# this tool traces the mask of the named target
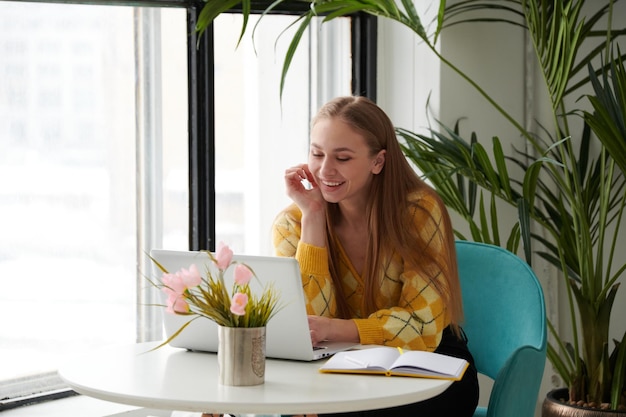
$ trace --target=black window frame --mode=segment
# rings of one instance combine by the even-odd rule
[[[215,151],[214,84],[213,35],[212,27],[208,28],[199,43],[194,31],[199,7],[188,7],[188,31],[190,38],[188,44],[189,91],[189,190],[190,194],[189,233],[189,250],[215,250],[215,232],[216,228],[215,207],[215,168],[213,155]],[[352,72],[352,93],[376,100],[376,43],[377,21],[374,16],[360,12],[352,17],[351,28]],[[285,9],[275,11],[291,14],[299,11]],[[301,2],[292,2],[301,7]],[[262,8],[254,11],[260,12]]]

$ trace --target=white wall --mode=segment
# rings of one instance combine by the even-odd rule
[[[490,146],[492,136],[499,136],[504,148],[523,143],[517,131],[506,121],[472,87],[438,59],[419,39],[413,32],[396,22],[379,19],[379,57],[378,102],[388,113],[397,126],[421,133],[428,124],[425,106],[430,93],[431,123],[436,117],[451,127],[460,117],[467,118],[461,124],[461,131],[467,135],[474,130],[485,147]],[[529,50],[522,30],[503,24],[474,24],[457,26],[446,30],[437,46],[442,54],[485,89],[517,121],[548,120],[545,125],[550,126],[550,107],[546,100],[541,76],[532,64],[533,52]],[[549,319],[563,329],[567,328],[566,301],[559,301],[559,277],[555,270],[540,260],[535,260],[534,269],[543,285]],[[547,391],[563,385],[547,363],[535,415],[540,416],[541,403]],[[626,291],[623,287],[614,306],[614,317],[626,317]],[[624,332],[623,324],[613,320],[611,331],[612,337],[621,339]],[[490,384],[485,380],[481,380],[481,405],[487,401]],[[430,11],[418,1],[415,7],[422,7],[420,16],[433,17],[436,9]],[[615,10],[615,16],[626,16],[626,4],[619,4]],[[452,215],[455,226],[463,230],[464,222]],[[517,214],[511,210],[499,213],[513,218]],[[619,253],[623,253],[626,243],[621,241]],[[532,70],[524,71],[528,62]]]

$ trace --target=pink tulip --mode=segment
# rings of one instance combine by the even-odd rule
[[[217,265],[220,270],[224,270],[230,265],[233,255],[233,251],[226,245],[222,242],[219,242],[217,247],[216,254]]]
[[[243,293],[236,293],[233,297],[231,301],[231,305],[230,310],[233,314],[241,316],[245,315],[245,308],[248,302],[248,296]]]
[[[253,275],[251,270],[245,265],[241,264],[237,264],[234,271],[234,280],[238,286],[242,286],[247,285],[250,281]]]
[[[181,313],[185,313],[189,312],[189,306],[185,299],[181,294],[177,294],[173,292],[170,292],[167,299],[166,306],[166,311],[172,314]]]
[[[195,264],[192,264],[188,270],[183,268],[180,272],[182,281],[187,288],[192,288],[200,285],[201,281],[201,276],[197,267]]]
[[[164,273],[162,277],[162,281],[166,288],[167,289],[177,294],[182,294],[187,288],[179,273],[173,273],[175,274],[168,273]]]
[[[178,294],[183,294],[188,289],[200,285],[201,281],[201,276],[195,264],[192,264],[189,269],[182,268],[174,274],[168,273],[164,273],[162,277],[162,281],[166,287]]]

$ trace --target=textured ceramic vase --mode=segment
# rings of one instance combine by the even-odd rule
[[[586,408],[569,405],[560,400],[562,398],[566,398],[568,393],[566,389],[556,389],[548,393],[544,401],[542,409],[542,417],[626,417],[626,411],[602,410],[590,408]]]
[[[263,384],[265,380],[266,344],[266,327],[248,328],[225,327],[219,326],[218,330],[219,340],[218,354],[219,374],[219,383],[223,385],[238,386],[246,386]]]

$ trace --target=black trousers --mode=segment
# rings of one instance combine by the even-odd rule
[[[441,343],[436,352],[466,359],[470,364],[461,381],[455,382],[445,391],[439,395],[428,400],[397,407],[383,409],[344,413],[328,414],[319,415],[323,417],[424,417],[472,417],[478,403],[479,389],[476,369],[473,358],[467,347],[467,340],[463,334],[463,340],[459,340],[448,327],[444,331]]]

